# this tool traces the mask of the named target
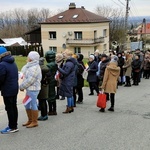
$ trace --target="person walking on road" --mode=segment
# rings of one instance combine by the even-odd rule
[[[41,88],[41,82],[42,76],[41,69],[39,64],[39,60],[40,56],[37,51],[31,51],[28,55],[27,64],[23,67],[24,69],[23,73],[24,75],[23,81],[20,86],[20,91],[22,91],[26,90],[26,96],[28,96],[32,99],[31,100],[27,105],[25,105],[26,112],[28,117],[28,121],[22,125],[25,126],[28,128],[30,128],[38,126],[38,121],[37,123],[38,115],[37,98],[38,95]]]
[[[1,95],[3,96],[3,100],[5,105],[5,109],[7,112],[8,121],[8,125],[5,129],[1,130],[1,133],[4,134],[9,133],[13,133],[19,131],[18,126],[17,128],[18,122],[17,124],[18,118],[17,100],[18,90],[18,69],[15,63],[15,61],[14,57],[11,56],[11,52],[7,51],[7,49],[3,47],[0,47],[0,87]]]
[[[103,92],[103,89],[105,93],[109,93],[110,94],[110,98],[111,106],[108,110],[110,111],[114,111],[115,97],[115,92],[116,94],[118,80],[120,73],[120,67],[118,67],[118,62],[117,64],[118,58],[118,57],[114,55],[112,55],[111,58],[111,60],[108,66],[106,67],[103,80],[102,87],[101,87]],[[101,107],[100,112],[105,112],[105,110],[106,109],[102,108]]]

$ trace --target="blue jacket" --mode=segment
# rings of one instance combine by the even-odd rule
[[[15,63],[14,57],[11,56],[9,52],[6,52],[9,54],[7,55],[2,58],[1,57],[0,66],[0,85],[1,95],[5,97],[7,97],[14,96],[18,94],[18,69]]]

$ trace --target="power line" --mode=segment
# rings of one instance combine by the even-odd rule
[[[121,0],[118,0],[124,7],[125,5]]]
[[[112,0],[115,4],[121,7],[123,7],[121,5],[117,3],[113,0]]]

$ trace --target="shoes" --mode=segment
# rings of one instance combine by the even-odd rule
[[[12,129],[11,129],[8,127],[4,128],[6,129],[1,130],[2,135],[3,134],[14,133],[19,131],[19,129],[18,128]]]
[[[114,109],[115,108],[111,107],[107,110],[110,111],[114,111]]]
[[[106,109],[102,108],[98,111],[103,112],[105,112],[105,110]]]
[[[48,120],[48,116],[43,116],[45,117],[40,116],[38,119],[39,121],[43,121]]]
[[[79,104],[83,104],[83,102],[82,101],[78,101],[75,103]]]
[[[52,112],[48,112],[49,117],[50,116],[55,115],[57,115],[57,114],[56,110],[55,112],[51,111]]]
[[[94,95],[94,93],[90,93],[89,96],[92,95]]]
[[[126,85],[128,84],[124,85],[124,87],[131,87],[131,85]]]

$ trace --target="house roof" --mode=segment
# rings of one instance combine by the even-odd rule
[[[26,35],[34,33],[41,32],[41,27],[38,27],[25,33],[25,35]]]
[[[19,38],[3,38],[0,40],[4,41],[4,44],[0,44],[2,46],[9,46],[18,45],[22,46],[27,45],[27,42],[21,37],[17,37]]]
[[[138,30],[137,33],[140,34],[150,34],[150,23],[146,23],[148,24],[142,26],[141,24],[137,29]]]
[[[108,19],[93,13],[87,10],[83,7],[79,8],[76,8],[75,4],[73,2],[73,7],[69,6],[69,9],[54,16],[49,18],[44,22],[40,23],[43,24],[64,24],[81,23],[95,23],[110,22],[110,20]]]

